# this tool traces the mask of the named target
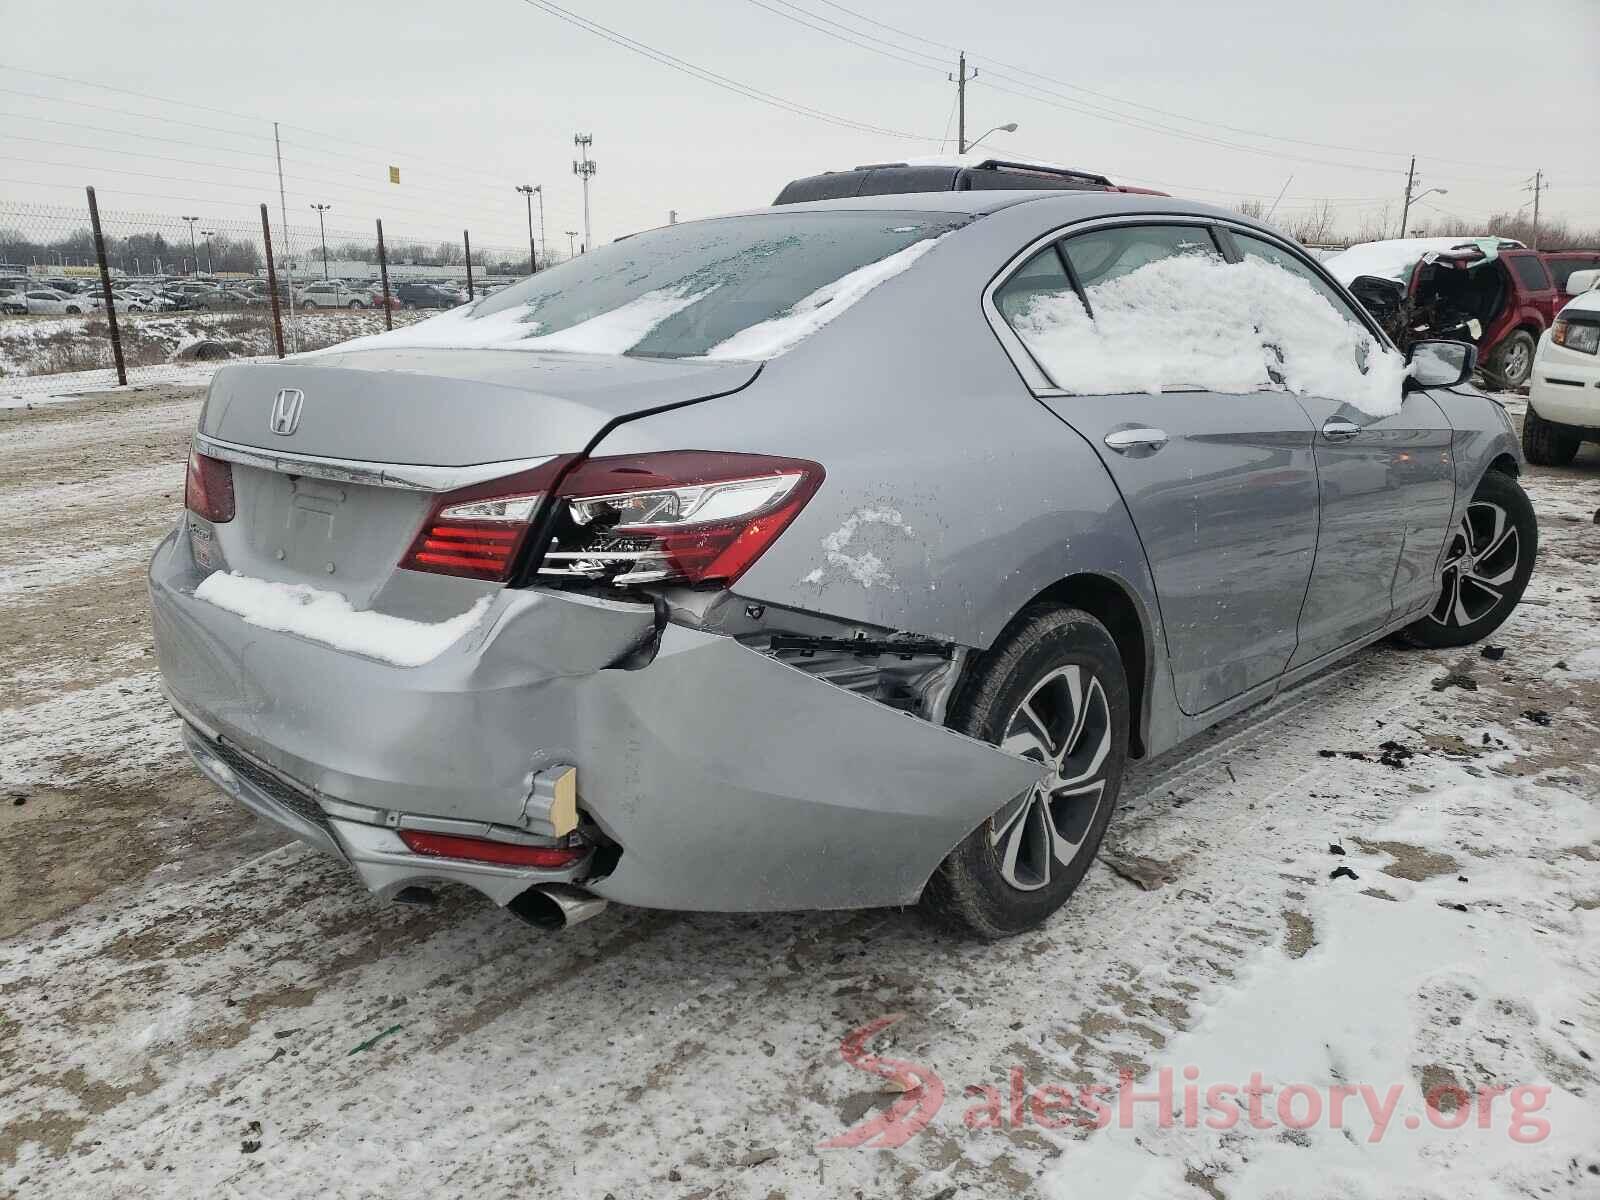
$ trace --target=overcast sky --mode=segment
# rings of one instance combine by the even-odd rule
[[[543,184],[550,246],[582,227],[580,182],[572,173],[574,131],[593,133],[592,220],[597,241],[665,222],[765,204],[790,177],[953,148],[954,47],[965,47],[979,77],[968,89],[969,134],[1012,120],[1021,127],[984,143],[997,154],[1034,155],[1206,200],[1272,199],[1291,177],[1279,217],[1331,197],[1347,230],[1388,203],[1396,223],[1408,154],[1417,153],[1422,188],[1448,188],[1421,205],[1476,220],[1531,200],[1522,185],[1540,167],[1551,181],[1545,212],[1600,225],[1600,0],[1543,0],[1536,6],[1421,0],[1344,0],[1312,6],[1287,0],[1144,0],[1136,4],[993,0],[981,5],[936,0],[565,0],[565,9],[685,62],[789,103],[890,132],[846,128],[751,99],[646,58],[521,0],[463,0],[450,4],[366,0],[72,3],[61,0],[0,0],[0,200],[75,204],[92,181],[103,207],[249,221],[263,199],[278,211],[270,122],[282,121],[290,221],[315,223],[310,202],[333,203],[329,228],[368,232],[379,215],[391,236],[453,237],[466,225],[481,244],[526,244],[524,211],[514,183]]]

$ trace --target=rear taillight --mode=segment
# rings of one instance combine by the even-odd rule
[[[586,847],[553,847],[500,842],[474,837],[451,835],[415,830],[400,830],[399,835],[408,848],[416,853],[429,856],[505,865],[552,869],[568,866],[582,858],[588,852]]]
[[[554,537],[539,567],[539,575],[605,582],[615,585],[676,583],[725,586],[731,584],[769,547],[820,486],[825,472],[816,462],[760,455],[701,451],[677,451],[652,454],[590,459],[577,466],[560,485]]]
[[[188,463],[185,494],[185,508],[213,523],[227,523],[235,517],[235,499],[231,467],[228,462],[191,451]]]
[[[502,582],[507,580],[543,498],[568,460],[559,457],[528,471],[440,496],[400,564],[407,569]]]
[[[820,486],[824,472],[816,462],[760,455],[702,451],[677,451],[584,460],[559,479],[570,459],[555,459],[535,470],[440,496],[400,565],[408,569],[507,582],[547,493],[555,487],[557,504],[538,574],[548,581],[566,580],[623,586],[646,583],[726,586],[738,578],[773,542]]]

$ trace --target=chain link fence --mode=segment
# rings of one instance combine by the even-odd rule
[[[429,237],[409,228],[385,229],[381,219],[283,226],[270,202],[242,211],[209,204],[174,213],[122,211],[98,207],[91,187],[80,206],[0,203],[0,401],[67,394],[116,386],[202,378],[207,363],[255,360],[315,349],[422,318],[505,285],[530,271],[528,248],[474,244],[467,228],[454,238]]]

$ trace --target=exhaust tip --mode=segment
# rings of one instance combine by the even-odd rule
[[[533,887],[513,899],[507,906],[515,916],[534,927],[545,930],[560,930],[593,918],[605,910],[608,901],[568,884],[547,884]]]

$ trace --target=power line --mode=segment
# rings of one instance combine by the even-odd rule
[[[1110,103],[1197,125],[1207,126],[1240,135],[1346,152],[1367,153],[1399,158],[1409,157],[1409,153],[1323,142],[1267,132],[1191,116],[1139,102],[1124,99],[988,56],[982,56],[984,63],[992,69],[996,66]],[[856,20],[952,53],[960,48],[869,17],[832,0],[815,0]],[[1429,154],[1429,161],[1515,172],[1520,169],[1478,161],[1453,159]],[[819,21],[831,21],[820,14],[806,13]],[[785,0],[779,1],[801,12],[807,11]],[[861,36],[872,36],[857,30],[851,30]]]
[[[525,4],[621,47],[702,81],[779,109],[844,128],[907,140],[934,143],[937,139],[859,121],[794,102],[701,67],[568,11],[546,0],[521,0]]]

